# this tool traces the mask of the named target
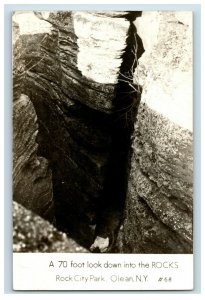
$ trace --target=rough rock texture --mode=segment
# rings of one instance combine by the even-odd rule
[[[192,136],[190,132],[180,127],[161,115],[151,110],[144,103],[139,108],[138,121],[135,130],[133,145],[133,151],[131,163],[131,169],[128,186],[128,190],[123,228],[120,233],[120,248],[122,252],[143,253],[190,253],[192,250],[192,143]]]
[[[136,75],[143,87],[142,94],[133,136],[131,163],[123,225],[118,236],[118,251],[132,253],[192,253],[192,245],[193,183],[192,128],[192,68],[191,13],[163,12],[144,12],[140,20],[136,22],[144,44],[146,51],[140,60]]]
[[[123,114],[133,97],[124,95],[119,104],[117,100],[119,71],[124,72],[136,63],[135,59],[141,52],[133,53],[136,31],[132,22],[136,17],[140,16],[140,12],[76,12],[52,12],[47,14],[39,12],[30,13],[27,20],[25,14],[22,22],[19,15],[14,16],[14,21],[19,24],[19,36],[14,47],[19,63],[23,67],[18,78],[20,92],[29,96],[35,108],[38,117],[39,131],[37,139],[39,144],[38,153],[49,160],[52,170],[53,190],[55,202],[57,225],[65,230],[81,236],[81,243],[85,239],[91,244],[94,238],[93,231],[89,225],[95,224],[99,214],[110,214],[110,210],[117,210],[124,200],[125,185],[124,180],[126,171],[127,151],[130,135],[127,129],[126,118],[121,116],[123,107]],[[36,25],[33,32],[29,19]],[[123,60],[127,60],[127,66],[123,65]],[[129,83],[124,83],[125,87],[129,87]],[[50,25],[43,26],[43,22]],[[100,231],[104,230],[103,224]]]
[[[16,252],[64,252],[75,253],[82,252],[86,253],[87,251],[70,238],[67,237],[65,233],[60,232],[47,221],[36,215],[19,204],[13,201],[13,251]]]
[[[48,161],[44,158],[37,155],[38,144],[36,142],[36,138],[38,131],[37,117],[32,103],[27,96],[22,94],[18,100],[14,101],[13,106],[13,199],[21,204],[46,218],[53,219],[53,203],[52,180],[52,175],[48,165]]]

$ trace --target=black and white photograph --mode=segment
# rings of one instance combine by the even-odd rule
[[[12,12],[12,23],[13,119],[13,253],[88,253],[90,258],[96,254],[193,254],[193,40],[192,11],[174,10],[40,10],[17,10]]]

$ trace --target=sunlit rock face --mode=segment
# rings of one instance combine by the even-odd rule
[[[141,101],[146,103],[152,109],[160,113],[181,127],[192,131],[193,124],[192,120],[193,110],[193,85],[192,70],[193,66],[192,59],[192,12],[178,12],[168,11],[166,12],[143,12],[142,17],[136,20],[136,24],[139,33],[142,38],[146,51],[143,56],[139,59],[139,65],[136,74],[136,78],[143,87]]]
[[[132,145],[131,167],[128,182],[128,188],[123,228],[120,232],[118,238],[119,248],[121,252],[154,253],[192,253],[192,225],[193,203],[193,153],[192,144],[193,140],[192,131],[192,36],[192,12],[143,12],[141,18],[136,20],[136,25],[141,36],[146,50],[139,62],[135,77],[141,83],[143,88],[140,107],[138,111]]]
[[[78,53],[77,62],[78,69],[82,72],[82,75],[96,82],[107,84],[117,84],[118,73],[122,62],[121,56],[126,45],[127,30],[129,26],[129,21],[124,18],[113,18],[112,15],[89,12],[74,12],[74,29],[77,36],[77,43],[79,51]]]

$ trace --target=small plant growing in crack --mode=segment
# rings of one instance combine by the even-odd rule
[[[123,82],[125,82],[132,90],[128,92],[124,92],[129,94],[134,93],[141,93],[140,86],[138,85],[135,86],[133,82],[134,77],[135,73],[135,70],[137,70],[138,63],[137,54],[137,45],[136,32],[134,35],[135,42],[132,51],[131,49],[131,54],[135,55],[134,56],[133,62],[131,67],[130,70],[124,73],[119,72],[119,76],[120,74],[118,81]]]

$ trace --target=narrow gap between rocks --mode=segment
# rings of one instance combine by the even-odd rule
[[[58,120],[59,117],[54,115],[48,104],[40,114],[49,114],[49,120],[53,119],[61,128],[58,132],[64,132],[65,138],[72,141],[71,148],[65,158],[65,165],[62,159],[66,149],[61,149],[55,145],[44,127],[43,123],[39,126],[41,134],[39,136],[39,153],[50,160],[53,177],[53,190],[55,205],[55,224],[58,229],[65,232],[74,239],[81,245],[89,249],[95,240],[96,236],[109,239],[109,246],[105,251],[110,252],[115,252],[115,240],[123,218],[123,213],[126,196],[131,154],[131,138],[133,131],[141,94],[141,87],[133,84],[133,78],[139,57],[143,54],[144,50],[141,38],[138,36],[134,21],[138,13],[133,12],[127,15],[130,24],[126,41],[126,47],[122,56],[122,62],[119,73],[118,80],[113,101],[114,109],[111,115],[92,109],[80,103],[77,103],[69,109],[65,108],[64,115],[64,120]],[[86,155],[90,154],[98,160],[105,152],[103,142],[108,152],[108,161],[102,173],[103,181],[96,184],[104,188],[95,191],[96,182],[93,183],[93,191],[92,188],[92,179],[88,182],[84,174],[89,173],[89,167],[87,161],[85,163],[86,168],[81,167],[82,171],[80,175],[75,160],[79,161],[83,167],[84,153],[86,148]],[[93,149],[92,144],[88,145],[86,139],[84,142],[83,135],[76,136],[75,132],[81,132],[80,126],[86,126],[97,130],[93,133],[101,137],[99,150]],[[100,252],[97,246],[92,250],[95,252]],[[78,189],[78,185],[82,187],[84,194]],[[54,121],[49,121],[51,129]],[[65,130],[62,131],[62,125],[65,126]],[[70,131],[68,135],[66,130]],[[90,131],[90,135],[94,134]],[[47,139],[43,138],[47,135]],[[59,130],[55,128],[56,132]],[[75,180],[77,183],[75,187]]]
[[[144,49],[141,38],[138,36],[136,28],[133,22],[136,17],[134,14],[129,16],[130,25],[126,42],[126,47],[122,56],[122,62],[119,73],[118,79],[118,83],[116,87],[116,95],[113,101],[114,107],[111,123],[111,132],[112,142],[110,162],[105,181],[105,185],[101,202],[99,206],[98,216],[95,235],[100,237],[109,238],[109,251],[114,251],[115,247],[115,240],[123,218],[123,213],[127,190],[128,178],[130,169],[131,149],[131,138],[134,128],[134,123],[136,119],[137,112],[140,101],[142,91],[140,86],[133,83],[133,78],[135,70],[137,66],[138,60],[144,52]]]

